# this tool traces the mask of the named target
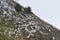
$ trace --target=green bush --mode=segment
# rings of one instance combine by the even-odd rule
[[[31,12],[31,8],[29,7],[27,9],[29,14]]]
[[[0,15],[3,15],[3,12],[0,8]]]
[[[18,4],[16,4],[15,8],[17,12],[21,12],[22,10],[22,6]]]
[[[31,13],[31,8],[29,7],[25,8],[24,7],[24,12],[27,13]]]

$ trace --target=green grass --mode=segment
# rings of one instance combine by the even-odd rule
[[[0,40],[8,40],[8,35],[4,35],[4,33],[0,33]]]

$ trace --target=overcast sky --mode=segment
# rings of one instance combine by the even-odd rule
[[[51,24],[57,28],[60,29],[60,0],[17,0],[20,4],[27,7],[28,6],[30,6],[31,7],[33,12],[39,17],[47,22]]]

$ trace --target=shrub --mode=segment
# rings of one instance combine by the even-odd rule
[[[29,7],[25,8],[24,7],[24,12],[27,13],[31,13],[31,8]]]
[[[27,9],[29,14],[31,12],[31,8],[29,7]]]
[[[3,12],[0,8],[0,15],[3,15]]]
[[[22,9],[21,5],[17,4],[16,4],[15,8],[17,12],[21,12],[22,10]]]

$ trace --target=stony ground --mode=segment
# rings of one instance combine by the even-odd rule
[[[56,32],[60,32],[58,30],[51,25],[47,23],[41,19],[36,16],[32,11],[31,13],[30,7],[26,8],[23,7],[14,1],[12,0],[0,0],[0,40],[59,40],[59,36],[57,35],[60,34]]]

